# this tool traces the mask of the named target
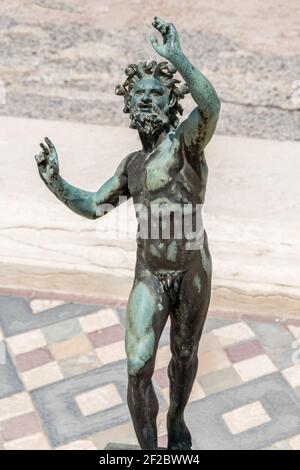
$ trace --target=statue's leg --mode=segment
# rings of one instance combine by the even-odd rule
[[[210,299],[211,285],[211,275],[212,271],[211,260],[206,240],[195,265],[188,270],[182,280],[180,288],[179,300],[171,314],[171,345],[172,357],[168,369],[168,373],[170,381],[170,404],[167,418],[168,434],[168,449],[190,449],[192,444],[189,431],[184,421],[184,411],[196,376],[198,365],[198,359],[197,355],[199,343],[207,313]]]
[[[165,325],[169,312],[169,300],[156,277],[149,271],[143,268],[142,272],[136,272],[135,282],[128,301],[126,321],[126,349],[128,364],[128,405],[138,440],[142,449],[157,449],[157,435],[156,420],[158,412],[158,401],[151,381],[159,339]]]

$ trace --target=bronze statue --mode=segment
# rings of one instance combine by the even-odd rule
[[[54,195],[79,215],[93,219],[104,215],[107,204],[117,207],[121,195],[133,198],[139,224],[138,235],[145,220],[145,212],[151,213],[154,206],[159,207],[160,215],[151,225],[158,230],[158,236],[137,236],[137,256],[134,282],[127,306],[126,329],[126,349],[128,364],[128,404],[138,441],[142,449],[157,449],[157,436],[156,419],[158,412],[158,401],[151,381],[159,339],[169,315],[171,319],[171,347],[172,357],[168,369],[170,384],[170,404],[167,417],[168,439],[168,449],[190,449],[192,444],[190,433],[184,421],[184,413],[198,368],[197,352],[210,300],[212,267],[206,234],[202,226],[197,228],[193,241],[199,243],[188,248],[191,241],[190,233],[179,237],[176,231],[176,223],[186,215],[195,216],[196,208],[204,204],[208,170],[204,154],[204,149],[215,131],[220,109],[220,101],[212,85],[204,75],[192,65],[181,49],[179,38],[175,26],[156,17],[152,24],[162,35],[163,43],[159,44],[155,36],[150,37],[153,48],[161,56],[171,62],[130,64],[125,71],[127,78],[124,84],[116,87],[116,94],[124,96],[125,107],[124,112],[129,113],[132,128],[137,129],[142,145],[142,149],[132,153],[122,160],[113,176],[95,192],[88,192],[72,186],[60,176],[57,155],[54,145],[46,138],[40,154],[36,156],[40,176]],[[182,108],[178,101],[189,91],[197,105],[188,118],[179,125],[178,113],[182,115]],[[167,213],[170,217],[170,235],[167,239],[161,233]],[[178,82],[173,76],[177,70],[186,83],[177,87]]]

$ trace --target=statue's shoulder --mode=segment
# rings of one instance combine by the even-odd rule
[[[137,152],[132,152],[122,159],[118,165],[117,172],[118,173],[127,173],[127,170],[129,165]]]
[[[131,168],[135,161],[140,155],[142,151],[140,150],[137,151],[131,152],[131,153],[127,155],[124,159],[124,169],[127,171]]]

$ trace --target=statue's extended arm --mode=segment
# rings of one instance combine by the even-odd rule
[[[191,94],[197,105],[190,115],[179,127],[176,132],[179,135],[184,134],[184,138],[187,145],[192,144],[198,144],[202,150],[207,144],[211,138],[215,130],[220,110],[220,101],[216,92],[213,86],[207,78],[195,67],[191,63],[181,50],[178,34],[174,25],[155,17],[152,25],[163,35],[163,44],[158,44],[156,36],[151,36],[150,40],[155,50],[162,56],[170,61],[176,68],[182,76],[191,92]]]
[[[74,212],[89,219],[95,219],[103,215],[118,205],[120,196],[130,196],[128,190],[126,168],[126,158],[120,163],[114,175],[103,184],[98,191],[94,192],[86,191],[73,186],[63,179],[59,174],[59,170],[58,159],[55,147],[50,140],[46,138],[45,140],[47,145],[41,143],[42,151],[36,158],[40,175],[42,179],[51,192],[70,209]]]

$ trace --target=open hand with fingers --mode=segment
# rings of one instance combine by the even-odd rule
[[[179,38],[177,31],[175,27],[172,23],[168,23],[158,17],[154,17],[152,24],[154,28],[158,30],[161,34],[163,39],[163,43],[159,44],[158,40],[155,35],[151,35],[150,38],[151,43],[155,51],[160,55],[168,60],[172,61],[175,57],[182,54]]]
[[[44,139],[46,144],[40,143],[42,150],[39,154],[34,157],[37,163],[39,172],[41,177],[47,182],[49,182],[57,177],[59,173],[59,166],[57,153],[55,147],[48,137]]]

